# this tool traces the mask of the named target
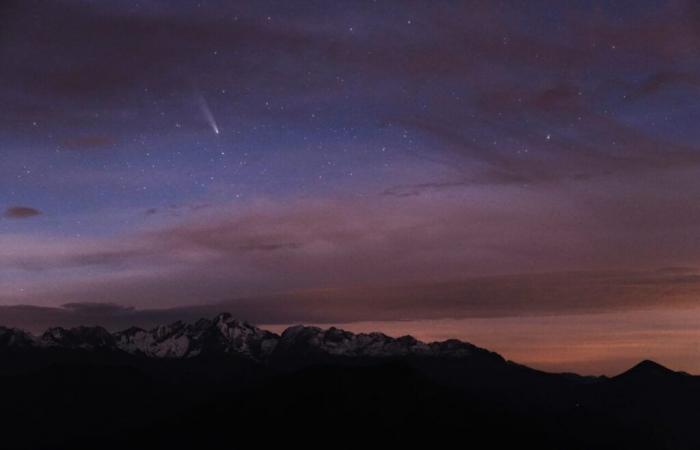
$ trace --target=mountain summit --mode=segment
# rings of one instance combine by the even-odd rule
[[[275,348],[279,339],[276,334],[263,330],[243,321],[236,320],[229,314],[219,314],[215,319],[201,319],[193,324],[178,322],[168,325],[163,325],[147,331],[139,328],[133,328],[114,334],[116,348],[134,354],[140,354],[151,357],[174,358],[186,358],[209,353],[226,353],[235,354],[258,360],[265,359]]]

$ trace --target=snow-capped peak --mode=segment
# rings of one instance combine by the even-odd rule
[[[410,336],[394,338],[378,332],[368,333],[353,333],[333,327],[324,329],[318,327],[297,325],[287,328],[280,336],[234,318],[225,312],[211,319],[201,319],[194,323],[176,322],[155,327],[149,330],[133,327],[113,334],[100,327],[50,328],[37,339],[22,331],[0,327],[0,349],[15,346],[118,351],[155,358],[187,358],[205,354],[230,354],[261,361],[278,358],[297,359],[309,355],[355,358],[384,358],[410,356],[455,358],[490,353],[473,345],[456,340],[428,343],[424,343]]]
[[[428,344],[418,340],[411,336],[405,336],[394,338],[378,332],[356,334],[333,327],[325,330],[320,328],[298,325],[289,328],[283,332],[279,345],[280,351],[293,352],[301,351],[322,354],[351,357],[369,357],[424,356],[459,357],[471,355],[478,351],[484,351],[470,344],[455,340],[450,340],[442,342],[435,342]]]
[[[274,350],[278,337],[272,333],[260,329],[245,322],[234,319],[228,314],[221,314],[213,319],[201,319],[193,324],[186,324],[182,322],[176,322],[170,325],[159,326],[149,331],[133,328],[115,334],[117,345],[120,349],[130,353],[138,353],[148,356],[177,358],[190,357],[213,352],[237,354],[256,359],[262,359]]]

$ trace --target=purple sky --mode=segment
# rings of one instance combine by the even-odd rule
[[[275,326],[298,322],[369,326],[431,338],[458,337],[548,369],[611,372],[633,357],[654,357],[700,374],[698,340],[683,317],[699,317],[700,268],[700,127],[700,6],[695,1],[391,1],[309,2],[10,0],[0,8],[0,323],[38,331],[50,325],[102,324],[112,328],[208,315],[227,309],[244,319]],[[522,346],[524,329],[533,342]],[[574,350],[553,349],[561,341]],[[663,331],[650,325],[664,319]]]

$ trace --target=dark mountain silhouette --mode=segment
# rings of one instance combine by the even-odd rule
[[[356,334],[334,328],[290,327],[279,336],[224,314],[190,324],[178,322],[148,330],[133,328],[113,334],[99,327],[53,328],[36,337],[19,330],[0,328],[0,428],[0,448],[15,449],[234,448],[244,444],[341,445],[455,444],[476,448],[599,449],[699,449],[700,436],[695,432],[700,415],[700,379],[646,360],[615,378],[544,373],[503,359],[500,355],[457,340],[425,344],[411,337],[392,338],[381,333]]]
[[[617,376],[617,379],[649,380],[650,381],[666,379],[666,380],[682,378],[689,375],[683,372],[677,372],[667,368],[653,361],[648,360],[644,360],[625,372]]]

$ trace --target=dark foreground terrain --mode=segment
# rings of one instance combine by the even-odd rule
[[[223,315],[191,325],[178,323],[148,331],[133,329],[113,335],[100,328],[53,329],[36,338],[20,331],[0,328],[0,448],[53,449],[222,449],[264,444],[307,445],[449,445],[463,448],[614,449],[700,449],[700,378],[672,371],[648,360],[613,378],[544,373],[506,361],[497,354],[455,340],[426,345],[409,337],[394,339],[378,333],[358,335],[331,328],[293,327],[278,336]]]

